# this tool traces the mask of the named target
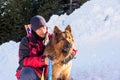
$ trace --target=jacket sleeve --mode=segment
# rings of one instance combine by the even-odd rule
[[[28,39],[27,37],[24,37],[21,41],[19,49],[19,64],[22,66],[26,66],[39,67],[46,65],[45,64],[44,60],[42,59],[46,58],[42,56],[36,57],[34,57],[30,56],[30,50],[29,46]]]

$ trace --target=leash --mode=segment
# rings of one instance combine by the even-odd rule
[[[48,80],[52,80],[52,60],[53,60],[51,56],[49,56],[47,57],[51,60],[49,60],[48,71]],[[44,75],[44,68],[43,71],[42,75],[41,80],[45,80]]]
[[[48,80],[52,80],[52,59],[49,60],[48,71]]]

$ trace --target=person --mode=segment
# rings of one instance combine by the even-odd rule
[[[49,58],[44,56],[43,57],[43,52],[45,48],[45,43],[46,37],[49,37],[50,39],[50,36],[48,36],[48,32],[45,19],[41,16],[39,15],[35,15],[37,16],[33,16],[30,21],[31,29],[31,34],[33,35],[26,36],[22,39],[19,47],[19,67],[18,67],[16,72],[16,76],[18,80],[41,80],[42,73],[44,72],[44,74],[45,80],[47,80],[48,70],[48,66]]]

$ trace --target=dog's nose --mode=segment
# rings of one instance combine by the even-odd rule
[[[72,44],[68,42],[68,45],[67,43],[66,47],[71,48],[72,46]]]

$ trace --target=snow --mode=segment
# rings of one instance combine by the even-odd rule
[[[71,25],[72,31],[75,41],[75,45],[78,51],[77,56],[76,54],[76,59],[73,59],[73,63],[71,73],[71,80],[73,79],[74,80],[120,80],[120,33],[120,0],[90,0],[92,1],[88,1],[82,6],[78,9],[77,9],[70,15],[69,16],[65,14],[63,15],[57,16],[59,15],[53,15],[47,23],[47,24],[49,27],[49,32],[52,32],[55,25],[59,26],[62,30],[69,24]],[[0,45],[0,80],[16,80],[15,75],[16,68],[18,67],[18,52],[19,44],[20,42],[17,43],[13,41],[10,41]]]

